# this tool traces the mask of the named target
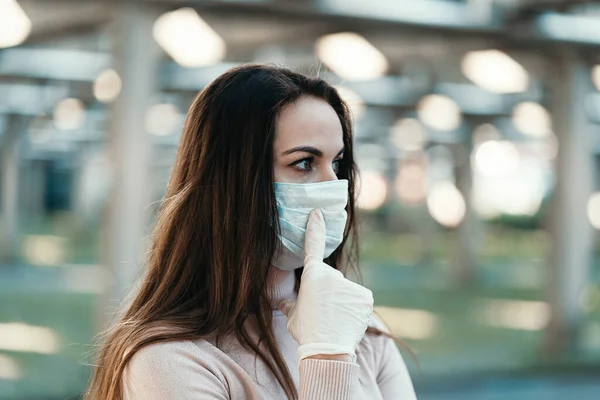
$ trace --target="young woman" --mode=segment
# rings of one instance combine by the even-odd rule
[[[355,258],[356,241],[355,172],[350,112],[335,90],[321,79],[312,78],[281,68],[248,64],[222,74],[198,95],[189,110],[172,176],[158,221],[147,271],[134,298],[117,323],[107,333],[87,398],[156,400],[181,399],[329,399],[415,399],[413,387],[405,365],[393,340],[385,333],[383,324],[372,315],[372,292],[342,276]]]

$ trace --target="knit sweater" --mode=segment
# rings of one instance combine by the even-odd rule
[[[217,345],[213,337],[198,339],[166,342],[148,345],[137,352],[127,365],[123,379],[125,400],[252,400],[285,399],[285,393],[275,377],[262,360],[246,349],[233,337],[227,337]],[[276,308],[273,312],[273,328],[278,345],[297,387],[300,400],[381,400],[416,400],[412,383],[405,364],[393,340],[382,335],[366,334],[357,350],[355,363],[328,360],[306,359],[298,362],[298,344],[288,332],[286,326],[287,318]],[[295,298],[293,272],[275,270],[272,291],[272,303],[274,307],[284,298]],[[374,316],[370,325],[385,331],[385,326]]]

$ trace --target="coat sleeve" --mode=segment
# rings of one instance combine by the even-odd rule
[[[300,362],[299,368],[300,370],[300,377],[299,400],[347,400],[356,398],[355,393],[357,385],[359,365],[353,363],[329,360],[305,359]]]
[[[136,352],[126,366],[123,377],[123,400],[194,400],[198,399],[215,400],[230,400],[229,391],[224,379],[220,378],[216,372],[211,370],[210,360],[199,359],[198,352],[193,342],[169,342],[149,345]]]

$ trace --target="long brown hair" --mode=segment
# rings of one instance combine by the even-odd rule
[[[338,176],[349,181],[348,223],[342,244],[325,262],[337,269],[346,269],[356,259],[355,164],[353,157],[352,127],[348,108],[335,89],[322,79],[309,77],[283,68],[260,65],[245,65],[225,72],[200,92],[189,109],[170,182],[158,217],[146,272],[132,301],[124,310],[115,324],[106,332],[86,399],[122,399],[124,369],[133,355],[144,346],[158,342],[193,339],[214,335],[218,339],[232,333],[242,345],[265,362],[289,398],[297,399],[297,392],[289,371],[277,346],[272,327],[272,311],[268,290],[268,273],[278,245],[278,222],[273,185],[273,145],[276,118],[283,107],[305,96],[313,96],[327,101],[338,115],[342,126],[345,152]],[[260,334],[258,342],[252,339],[244,323],[251,317]]]

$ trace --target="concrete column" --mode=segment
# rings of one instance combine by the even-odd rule
[[[585,113],[584,100],[591,87],[589,66],[582,62],[577,53],[564,53],[555,60],[548,62],[554,74],[551,78],[551,110],[559,145],[556,168],[557,180],[550,217],[551,248],[549,276],[548,297],[552,315],[547,331],[545,345],[546,355],[550,357],[559,357],[563,355],[573,355],[577,349],[577,342],[583,316],[580,304],[580,297],[589,276],[591,246],[593,234],[586,212],[588,199],[593,189],[592,156],[587,133],[588,122]]]
[[[43,161],[39,160],[29,160],[25,168],[26,176],[20,178],[20,185],[25,185],[26,197],[20,204],[24,209],[22,210],[27,216],[28,220],[38,220],[42,219],[44,212],[44,201],[45,177],[43,166]]]
[[[0,261],[8,263],[16,261],[18,254],[18,245],[19,209],[18,205],[19,183],[19,159],[18,155],[19,143],[19,139],[25,128],[30,118],[19,115],[10,115],[0,148],[0,158],[2,167],[2,196],[0,216],[1,220],[0,245]]]
[[[151,201],[150,184],[150,159],[151,145],[150,138],[144,128],[145,114],[157,89],[158,71],[161,53],[152,36],[152,26],[158,15],[151,6],[140,7],[138,3],[124,2],[114,6],[114,16],[110,31],[114,53],[114,67],[122,79],[122,91],[110,110],[110,137],[109,141],[111,173],[111,187],[104,227],[104,262],[112,276],[111,280],[113,284],[107,293],[106,305],[113,306],[127,295],[139,273],[144,260],[143,255],[146,249],[145,237],[149,234],[150,211],[148,206]]]
[[[2,154],[2,206],[1,215],[2,219],[1,226],[2,230],[1,257],[2,261],[7,262],[14,262],[17,256],[18,236],[18,177],[19,173],[17,147],[17,142],[16,140],[5,148]]]
[[[471,134],[473,128],[469,126],[467,130],[467,134],[463,142],[460,146],[455,148],[455,159],[456,165],[455,169],[457,189],[460,191],[464,199],[466,207],[465,216],[457,231],[458,235],[458,252],[455,259],[453,267],[453,281],[456,286],[463,287],[471,285],[475,279],[476,258],[477,250],[480,244],[479,235],[480,230],[478,217],[474,212],[471,199],[472,195],[472,167],[471,163],[472,141]]]

